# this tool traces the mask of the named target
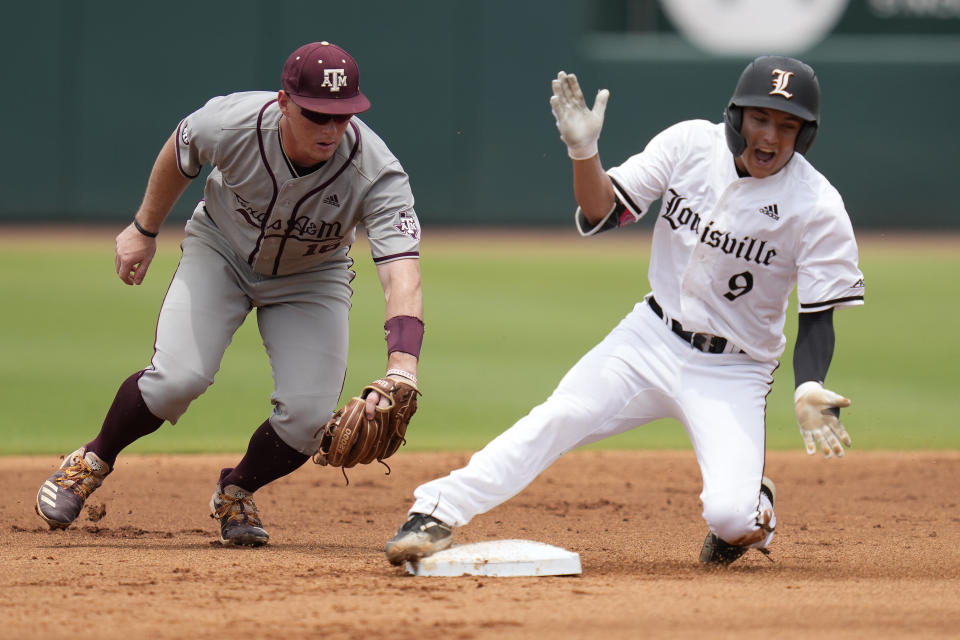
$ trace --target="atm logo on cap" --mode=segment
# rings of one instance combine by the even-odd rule
[[[324,69],[324,80],[320,87],[329,87],[330,92],[339,92],[342,86],[347,86],[348,82],[344,69]]]
[[[792,98],[794,94],[786,91],[791,77],[795,74],[792,72],[786,71],[779,69],[774,69],[772,73],[773,78],[772,83],[773,88],[768,95],[780,95],[788,99]]]

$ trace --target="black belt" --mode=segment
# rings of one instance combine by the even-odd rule
[[[726,338],[710,334],[696,333],[684,330],[682,326],[678,321],[671,319],[670,324],[671,330],[682,339],[693,347],[701,351],[715,354],[724,352],[728,342]],[[648,304],[655,314],[662,319],[664,318],[664,312],[652,295],[647,300]]]

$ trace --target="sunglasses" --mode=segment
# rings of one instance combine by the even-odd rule
[[[301,115],[312,122],[319,125],[326,125],[332,120],[338,124],[342,124],[348,121],[354,114],[328,114],[311,111],[301,108],[300,109]]]

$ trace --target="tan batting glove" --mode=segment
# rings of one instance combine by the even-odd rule
[[[605,89],[598,91],[592,110],[587,108],[581,89],[575,75],[561,71],[552,83],[553,95],[550,100],[551,107],[561,138],[568,148],[568,156],[575,160],[585,160],[598,154],[598,141],[602,127],[606,107],[610,92]]]
[[[815,454],[818,444],[828,459],[833,453],[842,458],[844,451],[841,442],[848,447],[851,446],[851,439],[839,419],[829,410],[850,406],[850,400],[824,388],[819,382],[807,381],[795,389],[795,413],[808,454]]]

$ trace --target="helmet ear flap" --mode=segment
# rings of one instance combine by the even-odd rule
[[[818,132],[818,123],[806,121],[802,126],[797,136],[795,144],[795,150],[804,156],[812,144]]]
[[[731,104],[725,110],[723,115],[727,144],[734,157],[738,157],[746,150],[746,141],[741,132],[743,112],[742,108],[735,105]]]

